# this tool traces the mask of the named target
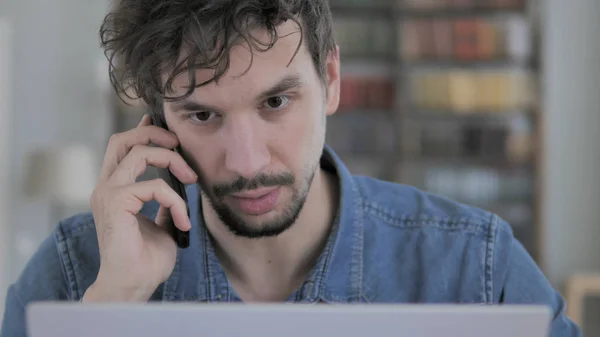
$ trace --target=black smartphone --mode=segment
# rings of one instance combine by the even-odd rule
[[[158,168],[157,169],[159,177],[166,181],[169,186],[184,200],[188,218],[190,218],[190,210],[185,189],[185,185],[171,173],[170,169]],[[177,244],[178,247],[183,248],[189,247],[189,233],[178,229],[175,225],[171,215],[169,213],[169,221],[167,225],[170,233]],[[153,125],[160,127],[166,130],[169,130],[162,112],[162,108],[154,107],[151,113],[151,117]],[[178,145],[174,150],[174,151],[181,154],[181,149]]]

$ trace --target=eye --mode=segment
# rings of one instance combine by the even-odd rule
[[[290,99],[289,97],[285,96],[275,96],[268,98],[264,103],[266,108],[276,110],[284,108],[289,103]]]
[[[189,118],[193,121],[197,123],[203,123],[207,122],[213,118],[216,117],[217,114],[213,112],[207,111],[201,111],[199,112],[194,112],[189,114]]]

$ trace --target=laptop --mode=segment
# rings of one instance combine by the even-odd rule
[[[396,337],[401,336],[422,337],[548,337],[551,313],[547,307],[535,306],[440,305],[430,305],[338,304],[334,305],[282,304],[203,304],[181,303],[131,304],[89,304],[41,302],[28,305],[26,320],[29,337],[137,337],[174,337],[191,336],[214,337],[330,337],[334,336],[349,337]]]

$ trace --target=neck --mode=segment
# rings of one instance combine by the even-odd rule
[[[339,198],[336,178],[319,168],[313,180],[305,203],[296,222],[280,236],[257,239],[240,238],[231,234],[221,222],[206,200],[202,198],[203,214],[208,230],[213,238],[216,253],[230,281],[242,300],[266,302],[284,300],[302,284],[312,269],[326,242],[338,205]]]

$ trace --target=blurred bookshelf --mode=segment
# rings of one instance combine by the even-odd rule
[[[494,212],[510,223],[516,236],[538,263],[542,264],[539,216],[540,195],[539,176],[541,121],[542,116],[538,91],[539,74],[538,59],[538,4],[532,0],[329,0],[334,19],[336,39],[340,47],[342,80],[340,110],[328,120],[327,141],[355,174],[368,175],[413,186]]]

